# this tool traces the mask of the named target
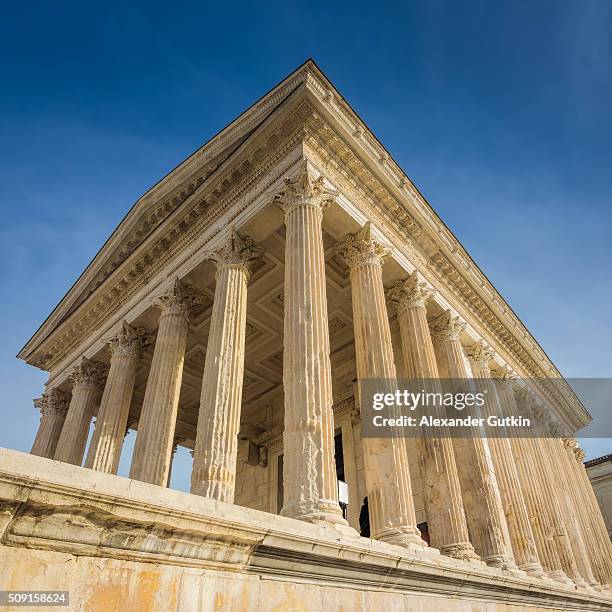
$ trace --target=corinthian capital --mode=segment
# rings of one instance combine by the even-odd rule
[[[432,338],[435,342],[458,341],[460,333],[465,329],[466,323],[460,320],[459,316],[454,316],[450,310],[447,310],[440,315],[430,320],[429,324]]]
[[[516,391],[518,388],[517,382],[518,378],[516,372],[506,364],[491,372],[493,376],[503,388],[512,391]]]
[[[73,382],[75,386],[99,386],[106,373],[106,368],[102,363],[83,357],[80,362],[71,373],[69,377]]]
[[[367,222],[358,232],[346,236],[334,249],[335,253],[341,256],[351,270],[364,265],[381,265],[384,260],[388,255],[389,251],[373,238],[372,233],[371,223]]]
[[[494,355],[494,352],[492,348],[485,344],[483,340],[479,340],[468,348],[467,351],[468,356],[474,363],[478,367],[482,369],[488,368],[489,361],[493,359]]]
[[[310,174],[307,161],[303,160],[302,166],[298,175],[294,178],[286,178],[283,187],[274,197],[273,201],[281,207],[286,214],[301,206],[309,206],[316,207],[322,211],[328,204],[332,202],[337,194],[334,190],[326,189],[322,175],[315,179]]]
[[[498,379],[502,381],[513,381],[517,379],[516,372],[506,364],[505,364],[491,373]]]
[[[41,398],[34,399],[34,406],[41,411],[41,416],[64,416],[68,409],[70,396],[69,394],[54,388],[50,388],[45,392]]]
[[[387,291],[387,296],[392,305],[394,305],[398,313],[406,309],[420,307],[424,308],[428,300],[435,294],[435,290],[429,287],[426,282],[422,280],[416,270],[405,280],[395,282],[397,283]]]
[[[583,449],[579,445],[576,439],[572,437],[573,438],[563,438],[564,447],[572,452],[577,462],[582,463],[586,455]]]
[[[218,271],[225,267],[242,267],[248,273],[250,262],[258,258],[262,255],[263,251],[261,247],[256,246],[252,238],[248,236],[241,237],[235,227],[231,227],[229,233],[228,238],[222,247],[217,251],[209,254],[207,257],[216,263]]]
[[[135,328],[130,325],[125,321],[123,321],[119,332],[108,340],[108,345],[112,355],[131,356],[140,357],[143,346],[146,344],[145,329],[141,327]]]
[[[174,282],[172,288],[161,295],[153,301],[153,305],[161,308],[162,314],[177,314],[186,315],[191,308],[201,303],[202,299],[197,293],[193,286],[185,284],[177,277]]]

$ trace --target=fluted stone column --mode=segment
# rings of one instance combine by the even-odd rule
[[[42,397],[34,400],[35,407],[39,409],[41,414],[39,427],[31,450],[31,454],[53,459],[57,445],[65,420],[69,403],[69,395],[55,388],[49,388]]]
[[[524,460],[531,462],[531,474],[527,477],[535,483],[527,485],[534,499],[536,518],[532,522],[540,559],[549,576],[557,581],[571,584],[575,582],[577,586],[583,586],[584,582],[579,575],[561,508],[555,483],[554,472],[550,466],[551,458],[545,440],[534,436],[539,434],[537,429],[540,419],[533,411],[532,393],[526,388],[519,391],[516,395],[521,413],[531,410],[533,435],[512,439],[513,445],[519,448]],[[541,537],[538,533],[538,529],[542,531]]]
[[[566,473],[570,490],[573,494],[575,508],[579,511],[580,522],[589,560],[597,583],[591,585],[598,591],[612,591],[612,547],[598,503],[583,463],[585,455],[575,438],[564,438],[563,443],[566,450],[566,460],[563,465],[567,468]]]
[[[83,357],[80,363],[70,375],[73,382],[72,397],[57,446],[54,458],[57,460],[81,466],[89,432],[89,428],[96,404],[99,399],[104,373],[103,364]]]
[[[388,252],[373,239],[369,222],[361,230],[345,239],[337,248],[337,252],[343,257],[350,269],[357,372],[358,380],[371,379],[389,380],[391,385],[395,384],[396,372],[382,277],[382,263]],[[425,546],[417,527],[405,440],[400,436],[388,438],[362,438],[364,465],[371,533],[371,537],[402,546]]]
[[[347,525],[338,503],[337,481],[334,454],[334,428],[333,424],[331,370],[322,225],[323,209],[333,198],[333,194],[325,189],[322,176],[315,180],[309,174],[305,160],[300,173],[294,180],[286,179],[284,187],[275,199],[285,213],[286,238],[285,253],[283,380],[285,410],[283,439],[284,445],[283,482],[284,498],[281,514],[309,522],[329,522]]]
[[[488,565],[511,570],[516,570],[508,529],[487,439],[478,435],[471,437],[457,437],[452,440],[455,455],[470,538],[477,553]],[[465,325],[448,310],[430,322],[430,328],[440,378],[457,380],[470,378],[459,336]]]
[[[152,362],[147,383],[130,472],[130,478],[162,486],[166,486],[174,435],[189,323],[189,309],[200,302],[192,288],[185,285],[177,278],[172,288],[157,299],[153,304],[161,309],[159,325]]]
[[[123,320],[121,329],[108,343],[111,355],[109,372],[103,393],[92,439],[88,452],[85,467],[108,473],[116,474],[118,467],[126,429],[135,380],[137,367],[142,352],[144,328],[134,328]]]
[[[585,577],[590,586],[597,590],[602,590],[601,578],[605,571],[598,554],[594,554],[598,549],[597,541],[590,524],[588,505],[583,498],[580,486],[577,469],[579,461],[576,456],[576,451],[579,447],[575,439],[565,437],[561,442],[563,451],[559,456],[559,468],[567,483],[567,491],[571,499],[572,506],[576,513],[586,553],[592,572],[592,577]],[[609,562],[612,563],[612,554]]]
[[[234,501],[236,469],[237,441],[240,422],[244,367],[247,298],[247,286],[249,275],[249,262],[259,256],[261,251],[248,236],[242,239],[233,227],[227,241],[221,250],[210,255],[217,265],[215,295],[205,360],[191,484],[192,493],[230,503]]]
[[[424,491],[427,521],[432,544],[446,555],[467,560],[477,560],[478,558],[470,541],[451,437],[436,437],[424,435],[419,438],[420,460]],[[398,281],[388,292],[389,299],[396,309],[400,331],[403,357],[406,377],[410,379],[438,379],[439,375],[433,345],[427,320],[426,303],[433,293],[414,271],[405,281]]]
[[[498,435],[488,439],[498,479],[515,557],[520,568],[536,578],[545,576],[538,554],[538,548],[530,519],[536,515],[531,511],[530,498],[525,497],[531,492],[525,490],[524,481],[521,477],[523,465],[513,452],[512,444],[505,429],[498,428]],[[488,364],[493,358],[493,351],[480,340],[469,348],[468,353],[473,376],[479,380],[479,388],[487,393],[487,401],[482,409],[485,417],[516,413],[508,406],[506,397],[492,379],[492,372]]]
[[[594,576],[592,566],[589,557],[579,511],[576,507],[571,485],[571,475],[566,464],[566,455],[561,436],[561,432],[558,424],[553,418],[549,426],[551,430],[551,437],[545,440],[550,456],[550,467],[554,478],[555,490],[560,501],[561,510],[576,563],[578,575],[572,578],[578,587],[595,587],[598,583]]]
[[[561,453],[563,449],[560,439],[561,435],[561,425],[555,417],[542,407],[539,417],[543,436],[538,441],[543,452],[548,459],[546,466],[557,507],[557,512],[563,529],[566,536],[565,543],[573,557],[566,573],[578,587],[585,588],[596,582],[592,570],[582,535],[582,531],[570,498],[567,484],[567,474],[560,469],[562,460]]]
[[[543,577],[544,573],[539,557],[530,517],[535,520],[535,512],[530,504],[531,497],[525,498],[532,490],[525,490],[524,479],[520,478],[522,464],[514,452],[510,439],[501,432],[498,436],[488,438],[490,451],[500,490],[501,497],[516,562],[520,569],[535,577]],[[501,406],[496,386],[491,379],[491,370],[488,363],[493,357],[493,352],[482,342],[476,342],[468,351],[473,377],[479,379],[479,390],[483,389],[487,391],[487,400],[483,408],[483,414],[485,418],[500,412]]]

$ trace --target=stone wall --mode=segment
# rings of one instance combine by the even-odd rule
[[[353,535],[348,528],[314,525],[22,453],[0,449],[0,590],[69,590],[72,610],[162,611],[255,610],[273,611],[398,610],[488,612],[518,610],[611,610],[609,598],[557,584],[441,556],[435,550],[402,548]]]

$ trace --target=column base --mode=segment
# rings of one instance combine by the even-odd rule
[[[590,588],[588,583],[580,576],[579,576],[572,580],[576,586],[577,587],[583,589],[588,589]]]
[[[574,582],[561,570],[555,570],[547,573],[548,577],[556,582],[564,584],[567,586],[574,587]]]
[[[392,528],[379,531],[371,535],[372,538],[389,544],[400,546],[407,548],[412,548],[416,546],[422,548],[427,548],[427,543],[421,538],[420,533],[416,527],[399,527],[397,528]]]
[[[482,561],[486,563],[486,566],[493,567],[514,573],[519,573],[521,571],[512,559],[508,559],[502,555],[494,555],[482,558]]]
[[[344,519],[339,505],[331,501],[326,501],[322,500],[318,503],[306,504],[293,504],[285,505],[279,515],[315,524],[332,524],[346,526],[348,527],[348,522]]]
[[[544,578],[548,575],[546,573],[540,564],[535,562],[533,563],[524,564],[519,566],[519,569],[526,573],[529,577],[538,578]]]
[[[476,553],[472,545],[468,542],[459,543],[440,547],[441,554],[453,558],[471,562],[481,562],[480,558]]]

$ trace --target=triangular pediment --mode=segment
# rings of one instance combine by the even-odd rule
[[[308,60],[187,158],[138,199],[81,275],[42,325],[17,356],[33,364],[45,368],[45,353],[33,358],[39,344],[48,337],[81,306],[134,252],[218,170],[231,159],[233,154],[244,144],[307,79],[310,72],[314,70],[320,72],[312,60]]]

